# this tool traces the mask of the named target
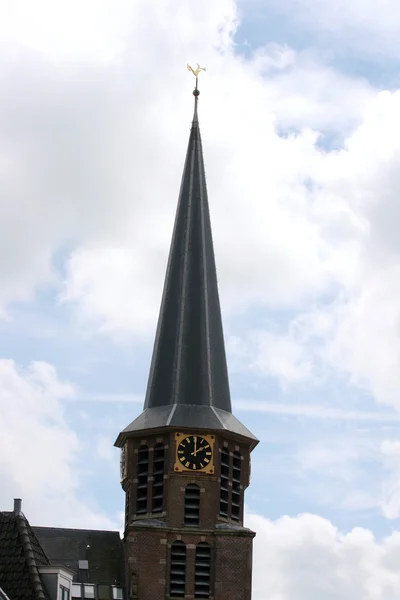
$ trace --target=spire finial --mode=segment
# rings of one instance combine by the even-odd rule
[[[195,101],[194,118],[197,122],[197,109],[198,97],[200,93],[198,87],[198,76],[201,71],[206,71],[206,67],[200,67],[200,66],[197,62],[197,68],[195,69],[187,63],[187,69],[192,72],[196,79],[196,83],[195,88],[193,92],[193,94],[195,97]]]

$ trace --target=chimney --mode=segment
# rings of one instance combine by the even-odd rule
[[[22,500],[17,498],[18,499],[14,499],[14,514],[20,514],[22,511]]]

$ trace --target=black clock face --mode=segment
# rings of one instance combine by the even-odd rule
[[[207,467],[212,458],[212,450],[210,444],[201,436],[192,435],[185,438],[179,443],[177,452],[178,454],[178,459],[183,466],[192,470],[201,470]]]

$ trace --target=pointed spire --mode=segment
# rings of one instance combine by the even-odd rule
[[[232,415],[228,375],[212,236],[202,147],[198,117],[198,74],[202,69],[198,64],[195,70],[187,65],[196,78],[194,113],[182,179],[153,353],[143,413],[120,434],[115,445],[121,445],[125,435],[130,432],[169,426],[227,430],[254,440],[254,436]]]
[[[197,111],[199,93],[196,75],[195,107],[182,181],[158,326],[145,404],[145,408],[179,404],[203,406],[207,405],[231,412],[231,404],[215,263],[201,139]]]

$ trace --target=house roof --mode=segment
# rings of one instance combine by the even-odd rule
[[[1,587],[0,589],[0,600],[10,600],[3,590],[2,589]]]
[[[0,512],[0,587],[11,600],[47,600],[47,594],[41,582],[38,571],[38,566],[48,565],[49,561],[28,521],[22,512]]]
[[[41,527],[32,527],[41,545],[44,549],[52,564],[69,568],[77,574],[73,577],[75,581],[85,581],[96,584],[104,584],[124,586],[125,582],[125,568],[123,546],[119,532],[61,528]],[[79,560],[88,560],[87,578],[81,578],[79,567]]]

